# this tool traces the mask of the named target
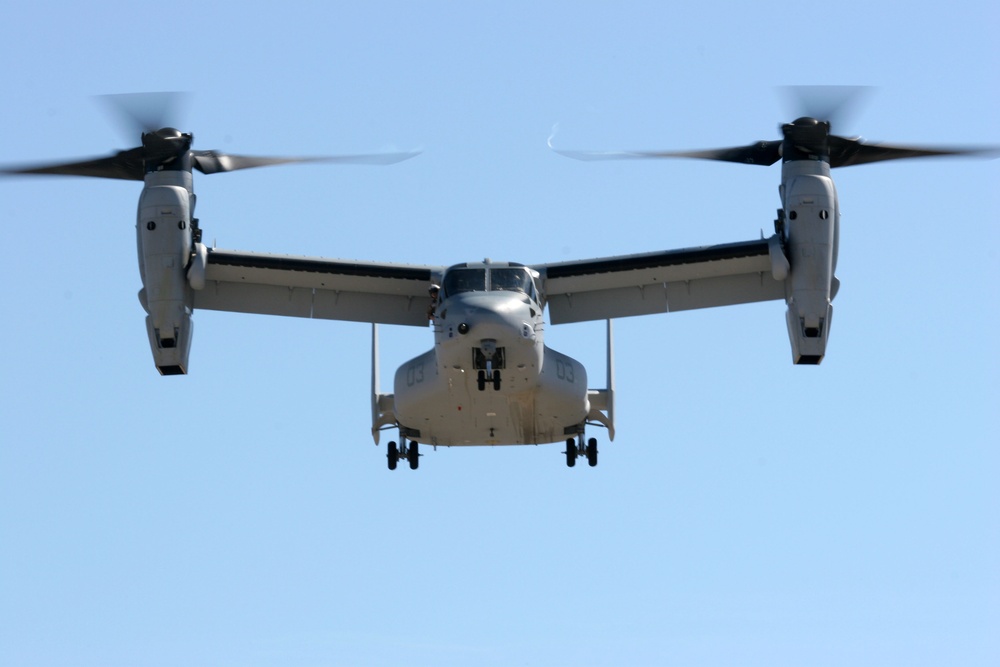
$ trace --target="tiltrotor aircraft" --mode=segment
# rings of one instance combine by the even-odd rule
[[[825,355],[836,293],[839,208],[830,168],[901,158],[975,153],[982,151],[874,145],[833,135],[830,122],[807,116],[781,126],[782,138],[733,148],[691,152],[607,153],[557,151],[580,159],[690,157],[765,165],[782,160],[781,203],[772,237],[712,246],[527,266],[513,262],[487,261],[438,266],[351,261],[225,250],[205,246],[195,211],[192,172],[212,173],[299,161],[304,159],[237,156],[192,149],[193,136],[163,125],[157,115],[127,108],[137,100],[156,107],[161,100],[148,97],[117,99],[142,130],[142,145],[104,158],[53,165],[3,169],[3,173],[79,175],[144,181],[136,223],[142,302],[154,365],[163,376],[188,373],[194,310],[203,309],[372,323],[372,435],[377,445],[381,430],[398,429],[398,441],[388,442],[388,467],[394,470],[402,457],[413,470],[419,466],[420,445],[447,446],[564,443],[567,466],[584,457],[592,467],[598,460],[597,439],[584,437],[588,425],[603,425],[614,440],[614,379],[612,319],[782,299],[794,364],[819,364]],[[586,370],[578,361],[545,345],[544,309],[548,308],[550,324],[607,320],[607,380],[604,388],[590,389]],[[392,394],[378,389],[378,324],[425,326],[431,323],[434,347],[397,368]],[[391,163],[414,156],[414,152],[322,158],[342,162]]]

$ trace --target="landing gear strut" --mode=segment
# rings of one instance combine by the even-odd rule
[[[419,443],[415,442],[407,443],[405,438],[401,437],[399,446],[393,441],[388,442],[387,460],[388,470],[396,470],[400,458],[406,459],[409,465],[410,469],[415,470],[419,468]]]
[[[488,375],[488,371],[479,370],[477,376],[478,391],[484,391],[486,387],[487,382],[491,382],[494,390],[499,391],[501,384],[501,377],[499,369],[493,370],[491,375]]]
[[[582,433],[579,437],[579,445],[576,438],[568,438],[566,442],[566,463],[568,467],[574,467],[576,463],[576,458],[585,456],[590,467],[596,467],[598,460],[597,440],[591,437],[585,444]]]
[[[473,350],[473,368],[478,369],[477,378],[478,391],[485,391],[487,383],[492,383],[494,391],[499,391],[501,384],[500,370],[506,366],[504,361],[505,353],[504,348],[498,347],[495,339],[483,339],[480,343],[480,347]]]
[[[574,467],[575,465],[578,454],[576,443],[574,438],[568,438],[566,444],[566,449],[565,453],[566,457],[566,463],[568,467]]]

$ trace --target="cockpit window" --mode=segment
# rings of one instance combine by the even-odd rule
[[[445,297],[463,292],[476,291],[486,291],[486,269],[451,269],[445,275],[442,287]]]
[[[459,293],[477,291],[503,291],[520,292],[533,300],[537,299],[534,283],[531,273],[524,267],[506,267],[502,268],[453,268],[448,270],[443,279],[442,285],[443,299]]]
[[[531,277],[527,270],[523,268],[492,268],[490,271],[490,289],[493,291],[514,291],[521,292],[533,298],[534,297],[533,282]]]

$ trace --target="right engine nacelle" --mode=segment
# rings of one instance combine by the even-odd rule
[[[834,293],[839,211],[835,189],[826,164],[821,162],[796,161],[786,163],[782,192],[784,207],[784,237],[790,268],[786,284],[786,320],[794,364],[818,365],[824,357],[832,318],[832,298]]]
[[[154,182],[156,175],[147,175],[147,185],[140,198],[137,222],[137,237],[140,271],[144,287],[139,294],[140,301],[148,314],[146,322],[150,345],[156,367],[162,375],[175,375],[186,374],[193,327],[192,317],[193,299],[186,277],[186,271],[192,249],[192,196],[188,189],[175,185],[159,185]]]

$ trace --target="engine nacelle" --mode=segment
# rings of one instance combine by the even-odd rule
[[[819,161],[793,161],[784,163],[782,193],[785,220],[784,225],[785,243],[790,269],[786,284],[786,320],[794,364],[819,364],[824,357],[832,318],[832,301],[837,249],[839,212],[836,193],[827,164]]]
[[[169,184],[156,184],[159,174],[149,174],[139,203],[137,223],[137,237],[140,271],[144,287],[138,296],[147,313],[146,325],[155,365],[162,375],[186,374],[193,326],[192,318],[193,298],[186,276],[187,265],[192,253],[192,219],[193,197],[187,188]]]

